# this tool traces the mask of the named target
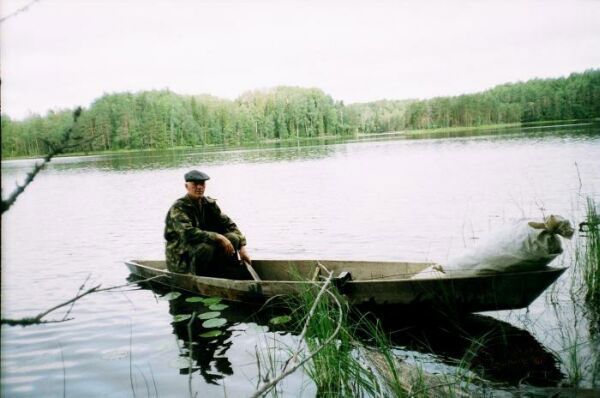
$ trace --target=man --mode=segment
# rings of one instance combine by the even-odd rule
[[[242,260],[251,263],[246,250],[246,239],[231,219],[222,212],[215,200],[204,195],[206,187],[206,182],[210,177],[206,174],[197,170],[192,170],[184,175],[187,195],[177,200],[170,208],[165,221],[166,257],[168,270],[180,273],[192,272],[198,275],[205,275],[210,276],[221,275],[226,272],[225,267],[229,267],[238,276],[241,269],[236,252],[237,250]]]

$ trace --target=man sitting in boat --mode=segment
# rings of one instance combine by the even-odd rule
[[[210,177],[206,174],[197,170],[192,170],[184,175],[187,195],[177,200],[171,207],[166,215],[164,236],[166,240],[166,263],[169,271],[181,273],[191,272],[195,274],[209,276],[220,275],[225,272],[225,267],[233,269],[241,269],[238,253],[242,261],[251,262],[246,250],[246,239],[233,221],[221,211],[215,200],[204,195],[206,187],[206,182]]]

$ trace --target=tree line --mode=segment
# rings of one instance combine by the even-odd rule
[[[246,92],[233,101],[207,95],[195,96],[179,95],[167,90],[106,94],[94,101],[81,115],[74,128],[74,134],[86,144],[71,151],[97,151],[131,149],[162,149],[187,146],[225,145],[232,146],[281,140],[333,136],[347,136],[405,130],[452,127],[468,127],[508,123],[595,118],[600,116],[600,69],[594,69],[561,78],[530,80],[526,82],[504,84],[480,93],[420,100],[386,100],[346,105],[316,88],[283,87]],[[49,111],[45,116],[33,115],[20,122],[2,114],[2,157],[38,156],[49,152],[72,122],[72,110]]]

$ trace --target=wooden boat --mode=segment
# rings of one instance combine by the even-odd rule
[[[467,272],[449,272],[443,277],[410,279],[434,263],[306,260],[256,260],[251,264],[256,278],[234,279],[168,272],[164,261],[143,261],[133,260],[125,262],[132,274],[142,278],[157,277],[154,281],[172,288],[206,296],[217,296],[228,300],[246,302],[263,302],[271,297],[299,292],[310,284],[323,284],[323,275],[330,271],[336,276],[333,281],[351,305],[402,306],[446,308],[461,312],[474,312],[523,308],[529,305],[564,272],[566,268],[547,267],[533,271],[478,275]]]

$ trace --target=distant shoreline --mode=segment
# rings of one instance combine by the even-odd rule
[[[94,101],[89,108],[35,116],[23,121],[15,121],[2,116],[2,156],[8,158],[35,157],[60,150],[73,155],[120,152],[130,150],[192,148],[225,148],[303,142],[337,137],[341,140],[389,135],[398,132],[412,138],[422,138],[427,135],[466,134],[470,131],[541,125],[600,117],[600,69],[592,69],[581,73],[574,73],[565,78],[535,79],[524,82],[503,84],[477,94],[433,98],[426,100],[384,100],[348,105],[336,100],[319,88],[279,86],[272,89],[250,91],[231,101],[209,96],[180,95],[168,90],[106,94]]]
[[[434,128],[428,129],[416,129],[375,133],[358,133],[352,136],[325,135],[318,137],[308,137],[277,139],[266,139],[262,141],[249,143],[245,145],[224,145],[214,144],[190,146],[178,146],[171,148],[157,149],[153,148],[141,149],[127,149],[96,151],[84,151],[58,155],[54,158],[64,158],[131,153],[142,153],[147,152],[188,150],[231,151],[249,149],[257,149],[264,145],[291,144],[299,142],[334,141],[342,142],[354,138],[403,137],[407,139],[416,139],[420,136],[429,136],[423,138],[434,138],[454,133],[467,132],[479,132],[493,130],[507,130],[513,128],[528,129],[538,127],[557,127],[566,126],[589,125],[600,121],[600,117],[592,119],[575,119],[520,123],[512,123],[465,127]],[[2,161],[27,160],[39,159],[43,156],[18,156],[2,158]]]

